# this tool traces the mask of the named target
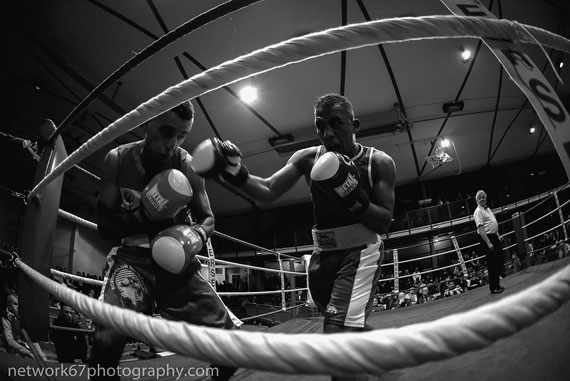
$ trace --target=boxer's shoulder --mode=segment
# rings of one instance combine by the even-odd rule
[[[288,164],[292,164],[299,168],[305,172],[310,172],[311,169],[316,159],[318,153],[320,153],[320,146],[312,146],[310,147],[304,148],[297,151],[292,155],[288,161]]]

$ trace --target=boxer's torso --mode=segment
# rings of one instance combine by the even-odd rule
[[[322,190],[311,182],[309,186],[312,198],[313,206],[314,222],[317,229],[325,229],[355,224],[359,222],[350,212],[333,200]],[[373,148],[359,145],[361,148],[357,154],[351,159],[359,170],[361,186],[369,195],[372,191],[372,178],[371,171]],[[314,162],[325,152],[324,147],[320,146],[317,150],[317,153]]]
[[[139,205],[141,192],[155,174],[148,174],[143,165],[141,155],[143,145],[139,142],[134,142],[117,147],[118,162],[116,182],[121,194],[121,207],[126,210],[132,210],[138,208]],[[175,152],[172,163],[168,168],[182,169],[182,164],[188,155],[184,149],[180,148]]]

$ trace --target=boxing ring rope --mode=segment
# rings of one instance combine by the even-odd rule
[[[88,329],[78,328],[66,327],[55,325],[51,324],[53,325],[50,325],[50,329],[64,331],[72,332],[77,333],[93,333],[97,330],[93,329]]]
[[[279,334],[239,333],[224,331],[220,333],[213,329],[156,319],[102,303],[50,280],[16,259],[15,263],[23,272],[59,298],[89,317],[127,333],[143,341],[181,354],[243,367],[287,373],[333,374],[338,375],[363,371],[379,374],[388,370],[417,365],[430,361],[439,360],[484,347],[501,338],[509,336],[534,323],[555,310],[570,299],[570,265],[542,282],[523,291],[494,303],[463,313],[444,318],[434,322],[417,324],[401,328],[372,331],[365,334],[319,335],[295,335],[297,340],[293,342]],[[268,360],[259,360],[259,353],[279,359],[275,364]],[[298,353],[303,353],[304,358],[312,358],[310,364],[297,358]],[[328,359],[325,363],[313,360],[324,357]],[[453,334],[449,332],[449,323],[454,325]],[[326,347],[326,356],[313,356],[322,353]],[[455,266],[455,265],[435,269],[434,271]],[[370,353],[379,353],[378,359]],[[260,350],[260,340],[264,343]]]
[[[275,273],[304,276],[307,273],[292,272],[258,267],[216,259],[216,263],[233,266]],[[218,236],[241,244],[245,246],[250,246],[256,249],[274,254],[279,258],[280,255],[286,255],[277,251],[258,246],[222,233],[215,231],[214,233]],[[569,183],[553,191],[546,192],[538,197],[539,202],[523,213],[528,213],[533,210],[538,208],[554,196],[556,197],[559,193],[567,188]],[[97,226],[92,222],[86,220],[60,209],[58,215],[93,230],[97,230]],[[453,249],[446,251],[406,260],[399,261],[399,264],[407,263],[451,253],[458,250]],[[563,220],[562,223],[524,240],[528,242],[541,235],[554,230],[562,226],[568,221]],[[555,213],[555,211],[550,211],[521,227],[525,229],[535,223]],[[433,273],[456,266],[457,264],[441,267],[420,272],[419,275]],[[422,246],[426,243],[419,243],[411,245],[396,248],[399,250],[403,250]],[[556,206],[559,211],[570,203],[570,199]],[[546,245],[545,247],[534,249],[530,253],[540,252],[551,247],[551,245]],[[479,242],[458,248],[464,250],[478,246]],[[496,208],[496,212],[499,213],[509,210],[511,206],[505,206],[501,208]],[[69,277],[73,280],[81,281],[82,278],[69,273]],[[504,252],[516,246],[516,243],[503,247]],[[395,266],[393,262],[382,263],[381,267]],[[484,258],[484,255],[464,262],[463,263],[467,263]],[[396,277],[382,278],[381,281],[394,281]],[[405,279],[413,276],[413,274],[399,276],[398,279]],[[208,258],[203,256],[197,255],[200,260],[208,262]],[[510,231],[503,234],[503,238],[514,233],[514,231]],[[458,235],[458,237],[474,233],[472,231]],[[451,239],[448,237],[438,241],[440,242]],[[502,225],[508,221],[502,221],[499,225]],[[63,272],[56,275],[65,276]],[[463,265],[461,257],[459,265]],[[289,258],[297,259],[299,258],[288,256]],[[386,251],[391,251],[394,249],[386,249]],[[541,197],[546,194],[546,199]],[[87,282],[94,281],[90,278]],[[223,291],[220,295],[226,295]],[[208,266],[203,263],[202,266]],[[53,273],[58,270],[52,270]]]
[[[53,294],[89,317],[148,343],[185,355],[221,364],[288,373],[347,375],[357,373],[381,374],[389,370],[412,366],[435,360],[440,360],[485,347],[497,340],[510,336],[553,312],[570,299],[570,265],[540,283],[524,291],[470,311],[427,323],[416,324],[399,329],[376,330],[362,334],[296,335],[292,342],[289,335],[222,330],[157,319],[103,303],[71,290],[40,274],[16,258],[15,265],[29,277]],[[425,17],[389,19],[345,26],[288,40],[226,62],[167,89],[117,120],[81,146],[36,185],[27,198],[35,198],[43,187],[82,160],[119,136],[182,102],[245,78],[291,64],[335,52],[384,43],[430,38],[471,37],[478,38],[491,35],[496,38],[543,45],[570,53],[570,41],[541,29],[505,20],[449,16],[429,16]]]
[[[307,273],[277,270],[236,263],[217,259],[216,263],[235,267],[239,267],[264,271],[301,276],[305,276]],[[428,270],[418,273],[421,275],[438,272],[457,266],[461,266],[463,275],[468,276],[468,272],[463,268],[463,264],[477,261],[485,257],[481,256],[469,260],[465,260],[458,253],[459,263]],[[406,260],[399,261],[400,264],[426,259],[472,248],[478,246],[479,242],[461,246],[456,249],[448,250],[441,252]],[[238,239],[225,234],[216,232],[220,237],[229,239],[235,242],[279,255],[279,252],[261,247]],[[66,212],[60,211],[60,216],[82,224],[89,228],[96,229],[95,224],[75,216]],[[548,192],[549,198],[542,200],[528,210],[522,213],[527,213],[539,207],[549,200],[553,195],[556,196],[567,187],[561,187],[553,192]],[[262,290],[261,292],[233,293],[229,293],[221,292],[220,295],[228,296],[243,295],[253,295],[266,293]],[[418,247],[427,244],[422,243],[418,244],[400,247],[395,250],[403,250]],[[548,211],[536,220],[541,220],[546,216],[552,215],[556,211]],[[399,276],[398,279],[412,278],[414,274],[405,275]],[[383,278],[379,281],[394,281],[396,277]],[[570,200],[562,204],[557,204],[557,209],[560,209],[568,204]],[[560,224],[543,232],[537,235],[539,235],[560,227]],[[517,245],[513,244],[503,248],[504,252]],[[394,266],[394,263],[384,263],[380,266]],[[197,256],[200,260],[207,261],[208,257]],[[496,208],[500,211],[504,211],[509,209],[507,206],[502,208]],[[514,230],[503,234],[503,236],[514,234]],[[452,239],[448,237],[437,241],[442,242]],[[69,274],[75,280],[79,280],[82,278]],[[277,293],[280,291],[276,290],[267,293]],[[283,297],[285,292],[283,287],[281,291]],[[473,231],[464,234],[462,235],[473,234]],[[307,289],[298,289],[295,291],[303,291]],[[539,252],[545,248],[534,250]],[[523,226],[524,227],[529,226],[532,222]],[[504,221],[500,223],[503,224],[508,221]],[[389,251],[395,249],[386,249]],[[207,266],[203,263],[202,266]]]
[[[516,22],[475,17],[441,16],[425,16],[387,19],[343,26],[291,39],[253,52],[221,64],[167,89],[160,94],[141,104],[135,109],[121,117],[87,141],[64,160],[32,189],[28,198],[36,197],[42,188],[82,160],[106,145],[107,143],[188,99],[192,99],[224,86],[246,78],[294,63],[337,52],[385,43],[403,42],[408,40],[467,37],[478,38],[485,36],[533,44],[539,43],[555,49],[570,53],[570,40],[539,28],[520,24]]]
[[[73,281],[76,281],[96,286],[101,286],[103,285],[103,281],[95,279],[84,277],[79,276],[72,274],[60,271],[55,269],[51,269],[50,271],[52,275],[58,276],[65,279],[69,279]]]
[[[521,292],[464,313],[456,314],[431,322],[411,325],[401,328],[376,330],[364,333],[348,333],[323,335],[299,334],[292,341],[290,335],[216,329],[154,318],[129,310],[109,305],[67,288],[38,273],[17,258],[15,262],[22,272],[53,294],[85,315],[142,341],[180,354],[221,364],[284,373],[345,375],[359,373],[381,374],[390,370],[419,365],[431,361],[440,360],[485,347],[498,340],[512,335],[555,311],[570,299],[570,265],[539,283]]]
[[[278,312],[284,312],[298,308],[305,306],[304,302],[303,304],[299,304],[285,308],[281,310],[275,311],[271,311],[269,312],[243,318],[239,319],[244,322],[246,321],[253,320],[264,317],[273,315],[277,313]]]
[[[563,191],[568,189],[568,183],[552,191],[546,192],[540,195],[529,198],[526,203],[516,202],[508,206],[495,208],[494,212],[498,215],[518,206],[526,205],[538,201],[537,203],[522,213],[526,214],[540,207],[553,198],[557,199],[559,194]],[[452,252],[456,252],[476,247],[480,245],[479,241],[462,246],[460,244],[457,249],[453,249],[410,259],[398,261],[398,265],[434,257]],[[570,199],[562,203],[557,201],[555,210],[549,210],[539,217],[527,224],[522,225],[521,229],[525,229],[536,222],[544,219],[555,214],[557,210],[560,216],[562,212],[562,208],[566,206],[570,203]],[[457,266],[463,267],[464,264],[480,260],[485,258],[485,256],[481,256],[468,260],[464,260],[458,253],[459,259],[459,263],[420,272],[419,275],[434,273]],[[535,238],[564,226],[570,219],[565,220],[561,217],[560,223],[541,232],[529,238],[525,238],[523,242],[529,242]],[[542,248],[533,250],[532,249],[531,253],[544,251],[549,249],[553,249],[558,243],[554,245],[549,244]],[[419,246],[426,245],[426,243],[419,243],[417,244],[396,248],[399,250],[414,248]],[[514,243],[503,247],[503,252],[507,252],[518,244]],[[503,238],[516,234],[513,229],[502,234]],[[477,231],[470,231],[455,236],[455,238],[474,234]],[[414,274],[399,275],[397,280],[414,277]],[[381,278],[380,281],[396,281],[396,276],[387,278]],[[509,220],[499,222],[499,225],[503,225],[509,222]],[[462,272],[465,277],[469,275],[462,267]],[[393,266],[393,263],[385,263],[381,266]],[[445,237],[441,242],[450,239]],[[508,258],[504,263],[509,263]],[[397,291],[395,286],[393,291]],[[436,242],[430,242],[429,245]],[[395,249],[386,249],[390,251]],[[385,292],[383,295],[389,294]]]
[[[75,165],[75,168],[79,170],[82,173],[86,175],[96,181],[99,182],[101,181],[100,177],[92,173],[86,169],[78,165]]]
[[[242,264],[227,261],[219,260],[217,258],[216,262],[220,262],[221,264],[225,264],[230,265],[234,267],[238,267],[258,270],[262,271],[279,273],[284,272],[282,273],[293,275],[304,276],[307,274],[302,272],[295,272],[283,270],[270,269]],[[93,285],[100,286],[104,283],[100,280],[89,278],[83,277],[60,271],[55,269],[51,269],[52,274],[60,277]],[[219,295],[236,295],[241,294],[238,292],[218,292]],[[259,291],[260,294],[265,293],[269,293],[282,292],[279,290],[274,291]],[[289,290],[284,290],[287,292],[308,290],[305,288],[299,288],[301,289]],[[208,258],[204,256],[197,255],[196,257],[203,260],[207,260]],[[255,292],[249,293],[253,295]]]
[[[282,275],[286,274],[300,276],[305,276],[306,273],[258,267],[249,265],[236,263],[217,259],[216,263],[230,266],[269,272],[278,273]],[[399,261],[398,264],[403,264],[439,256],[462,250],[466,250],[478,246],[480,242],[476,242],[445,251],[424,256]],[[479,260],[485,257],[481,256],[465,261],[461,255],[458,263],[420,272],[419,275],[434,273],[457,266],[462,267],[462,272],[464,276],[468,276],[463,267],[464,264]],[[253,247],[259,250],[270,252],[278,256],[281,254],[277,251],[261,247],[219,232],[214,232],[219,236],[247,246]],[[60,210],[59,215],[80,224],[92,229],[97,229],[95,224],[73,215],[64,211]],[[552,192],[547,192],[549,197],[539,202],[523,213],[527,213],[538,208],[554,196],[556,196],[568,187],[564,186]],[[525,242],[558,228],[563,224],[559,224],[525,240]],[[403,250],[418,247],[427,244],[421,243],[397,248],[397,250]],[[535,221],[539,221],[550,215],[553,215],[557,210],[545,212],[542,216],[538,217]],[[556,204],[559,210],[569,204],[570,200],[565,201],[567,202]],[[228,294],[223,292],[219,295],[230,296],[240,295],[240,292]],[[397,278],[395,277],[383,278],[379,281],[393,281]],[[413,276],[413,274],[398,276],[398,279],[405,279]],[[517,243],[503,247],[503,251],[507,251]],[[533,252],[542,251],[552,246],[548,245],[543,248],[533,250]],[[199,259],[207,262],[209,258],[198,255]],[[514,231],[510,231],[503,234],[503,237],[514,234]],[[500,212],[508,210],[508,207],[496,208]],[[383,267],[395,266],[389,262],[381,265]],[[439,240],[440,243],[451,239],[448,237]],[[79,280],[82,278],[69,274],[75,280]],[[523,225],[523,229],[529,226],[534,222]],[[255,295],[257,292],[248,292],[247,295]],[[473,230],[461,235],[473,234]],[[284,301],[284,286],[281,291]],[[268,293],[277,293],[280,291],[275,290]],[[509,221],[503,221],[499,224],[503,224]],[[395,249],[386,249],[387,252]],[[297,291],[303,291],[307,289],[300,289]],[[293,259],[299,259],[295,257],[290,257]],[[93,280],[89,279],[88,282]]]
[[[293,272],[289,271],[264,268],[216,259],[216,263],[232,266],[262,271],[279,273],[282,277],[285,274],[301,276],[305,276],[307,273]],[[218,236],[259,250],[275,254],[276,256],[285,255],[277,251],[258,246],[223,233],[215,231],[214,233]],[[58,215],[93,230],[97,230],[96,224],[59,209]],[[450,268],[484,258],[484,256],[480,256],[465,262],[461,256],[459,263],[420,272],[419,275],[434,273]],[[554,191],[546,192],[549,196],[544,199],[539,198],[539,202],[523,213],[527,213],[539,207],[549,200],[552,196],[557,194],[566,189],[568,184],[565,186],[560,187]],[[458,251],[455,249],[449,250],[420,257],[398,261],[399,264],[407,263],[435,257]],[[526,228],[535,222],[542,220],[546,217],[556,212],[554,211],[549,211],[536,219],[522,226]],[[524,240],[528,242],[541,235],[558,228],[562,225],[562,223]],[[425,242],[397,248],[399,250],[404,250],[425,245]],[[461,250],[466,250],[477,246],[481,243],[477,242],[458,248]],[[547,245],[544,247],[532,250],[532,253],[546,250],[553,245]],[[70,279],[80,281],[84,278],[69,274]],[[515,243],[502,248],[505,252],[517,245]],[[398,280],[413,277],[413,273],[408,275],[398,276]],[[570,199],[556,207],[560,209],[570,203]],[[503,212],[509,209],[509,207],[497,208],[497,213]],[[397,278],[396,277],[382,278],[381,281],[393,281]],[[199,255],[196,258],[207,262],[209,258]],[[385,267],[394,266],[394,263],[383,263],[380,267]],[[514,231],[510,231],[503,234],[503,238],[514,233]],[[52,273],[65,277],[64,273],[57,273],[57,270],[52,270]],[[458,237],[474,233],[471,231],[466,233],[458,235]],[[256,295],[259,291],[254,292],[250,292],[246,295]],[[87,283],[94,281],[93,279],[85,278]],[[452,239],[447,237],[438,242],[441,242]],[[284,299],[285,290],[282,290],[282,302]],[[220,295],[229,296],[224,292],[220,292]],[[299,258],[288,256],[294,260]],[[240,293],[232,293],[232,297]],[[507,222],[502,220],[501,225]],[[386,249],[386,251],[390,251],[394,249]],[[282,310],[276,310],[276,313]],[[464,273],[464,276],[469,275]]]
[[[274,254],[278,256],[294,259],[298,259],[298,258],[290,255],[284,254],[274,250],[269,249],[250,243],[231,236],[225,234],[215,230],[214,235],[215,235],[240,244],[266,252]]]
[[[216,263],[230,265],[236,267],[265,271],[268,272],[281,273],[293,275],[307,275],[301,272],[296,272],[284,270],[279,270],[275,269],[265,268],[249,265],[232,262],[227,261],[219,259],[216,259]],[[197,258],[203,260],[208,260],[208,258],[200,255],[196,255]],[[300,258],[295,258],[298,260]]]
[[[164,35],[146,47],[130,59],[109,76],[94,89],[72,111],[62,122],[50,138],[51,141],[60,134],[63,129],[92,102],[100,95],[111,85],[117,81],[131,70],[176,40],[193,32],[213,21],[217,20],[243,8],[247,7],[262,0],[231,0],[217,6],[195,17]]]
[[[72,214],[61,209],[59,209],[58,212],[58,216],[76,223],[82,226],[86,227],[95,231],[97,231],[97,224]]]
[[[264,295],[281,294],[282,308],[273,311],[252,317],[248,317],[240,320],[245,321],[260,317],[279,313],[291,309],[291,307],[287,308],[285,302],[285,294],[287,293],[308,291],[308,288],[285,289],[284,279],[284,275],[302,276],[306,276],[306,272],[299,272],[283,270],[279,252],[256,245],[247,242],[217,231],[213,231],[215,235],[256,249],[276,254],[280,263],[280,270],[242,264],[216,259],[214,263],[235,267],[278,273],[281,277],[281,289],[269,291],[233,292],[216,292],[221,296],[245,296]],[[53,269],[51,269],[51,274],[74,281],[81,282],[97,286],[102,286],[103,282],[99,280],[78,276]],[[97,231],[97,224],[79,217],[63,210],[59,209],[58,216],[76,223],[87,228]],[[200,260],[209,263],[209,258],[201,255],[195,255]],[[304,306],[304,303],[299,305],[293,306],[293,308],[298,308]],[[202,267],[209,267],[209,265],[202,263]],[[287,256],[293,259],[299,259],[295,257]]]

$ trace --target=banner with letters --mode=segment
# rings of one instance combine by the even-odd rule
[[[493,40],[486,38],[481,38],[497,58],[510,77],[527,97],[535,110],[549,135],[564,167],[568,180],[570,180],[570,115],[554,90],[541,71],[523,50],[521,44],[514,42]],[[440,0],[454,14],[460,16],[482,17],[496,19],[498,18],[486,8],[477,0]]]
[[[208,273],[207,280],[211,285],[214,290],[216,290],[216,270],[215,255],[213,247],[210,239],[208,239],[206,245],[207,245],[208,261]]]

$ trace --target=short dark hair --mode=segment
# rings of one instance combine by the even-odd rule
[[[185,121],[192,120],[194,117],[194,108],[191,102],[190,101],[186,101],[171,109],[177,116],[183,120],[187,120]]]
[[[335,105],[343,105],[347,109],[353,120],[355,117],[354,109],[350,100],[346,97],[342,95],[334,93],[327,93],[318,98],[314,106],[314,110],[315,112],[319,109],[331,107]]]

